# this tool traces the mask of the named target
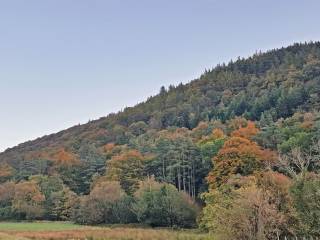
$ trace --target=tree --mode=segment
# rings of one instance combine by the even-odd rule
[[[95,186],[94,187],[90,193],[90,200],[99,204],[100,207],[99,212],[100,210],[103,214],[103,221],[106,223],[112,223],[116,221],[114,214],[114,208],[117,203],[123,198],[124,198],[126,194],[125,193],[122,189],[119,182],[111,181],[109,182],[101,182],[99,183]]]
[[[68,151],[67,151],[63,148],[59,149],[54,153],[51,158],[52,159],[56,162],[57,165],[61,166],[68,167],[79,164],[79,161],[76,155]]]
[[[239,174],[244,176],[252,174],[255,171],[262,169],[266,164],[268,160],[272,160],[273,156],[269,152],[262,149],[254,142],[244,138],[240,137],[231,137],[226,141],[216,157],[215,156],[213,160],[215,168],[210,172],[207,180],[212,187],[217,187],[222,184],[226,183],[231,175]]]
[[[174,184],[179,191],[184,191],[194,198],[197,196],[202,181],[199,176],[203,173],[204,164],[201,160],[201,155],[199,150],[195,143],[193,143],[191,138],[187,136],[189,130],[185,129],[174,129],[171,131],[163,131],[160,137],[156,139],[154,150],[155,157],[150,161],[147,164],[148,173],[155,176],[156,180],[169,183]]]
[[[52,201],[52,195],[54,195],[58,192],[62,191],[63,187],[63,183],[61,179],[57,176],[50,176],[36,175],[31,177],[30,176],[29,180],[34,181],[39,187],[41,192],[44,196],[45,197],[45,201],[43,203],[44,213],[44,217],[47,219],[60,220],[56,218],[55,214],[51,214],[53,213],[54,204]]]
[[[64,151],[60,151],[59,156],[64,160],[56,167],[64,184],[68,186],[71,190],[78,194],[88,194],[90,190],[90,187],[93,176],[105,173],[105,157],[94,145],[86,143],[78,144],[78,154],[69,153]]]
[[[13,182],[7,182],[0,185],[0,220],[7,220],[12,219],[16,217],[14,212],[12,208],[12,202],[14,198],[15,192],[15,183]]]
[[[138,136],[146,132],[146,131],[148,127],[148,126],[145,122],[141,121],[133,123],[129,126],[129,130],[134,136]]]
[[[114,211],[117,210],[121,210],[117,208],[117,203],[121,201],[125,196],[125,194],[121,187],[119,182],[112,181],[108,182],[100,182],[96,184],[92,190],[89,195],[80,198],[80,202],[75,206],[73,216],[73,220],[78,223],[85,224],[90,224],[113,223],[118,223],[123,219],[116,218],[120,215]]]
[[[7,181],[8,180],[13,176],[15,171],[14,168],[12,168],[9,164],[5,163],[1,163],[0,166],[0,183],[3,182]]]
[[[166,88],[163,86],[160,88],[160,96],[162,96],[166,94],[167,92]]]
[[[79,202],[74,206],[72,213],[72,219],[74,223],[87,225],[92,224],[99,224],[103,223],[103,213],[104,212],[100,211],[100,207],[98,203],[91,200],[89,196],[89,195],[82,196],[84,197],[79,198]]]
[[[50,212],[51,217],[55,220],[59,220],[66,221],[71,220],[74,206],[78,204],[78,196],[68,188],[66,187],[62,187],[64,188],[60,191],[54,192],[50,195],[50,201],[52,204]]]
[[[253,121],[248,121],[246,126],[244,127],[242,126],[238,129],[232,132],[231,135],[233,137],[239,137],[247,139],[251,139],[259,133],[259,129],[257,129]]]
[[[290,179],[280,174],[272,172],[266,172],[257,177],[252,176],[236,178],[228,184],[223,186],[218,189],[214,189],[208,193],[205,197],[207,205],[204,209],[201,226],[209,230],[218,239],[251,239],[268,240],[280,238],[284,238],[284,236],[293,236],[293,226],[297,226],[294,221],[294,212],[291,206],[291,199],[289,193],[289,189],[291,185]]]
[[[280,154],[278,164],[279,170],[284,172],[290,176],[294,178],[299,178],[303,177],[308,172],[314,172],[318,173],[320,166],[320,140],[310,146],[308,151],[304,151],[298,147],[294,148],[289,152],[285,154]]]
[[[280,144],[278,145],[278,149],[283,153],[287,153],[291,151],[291,150],[295,148],[308,149],[312,143],[312,134],[308,132],[305,132],[300,130],[300,132],[294,133],[292,135],[288,140],[284,141]]]
[[[24,181],[26,182],[21,182],[15,185],[15,192],[13,202],[13,208],[19,215],[21,219],[28,219],[26,220],[38,219],[42,217],[44,212],[43,204],[45,200],[45,196],[40,192],[40,188],[39,187],[36,183],[35,181]]]
[[[175,226],[184,227],[190,227],[194,226],[197,214],[197,208],[191,199],[187,194],[178,191],[173,185],[157,183],[150,179],[141,184],[140,188],[135,195],[136,201],[133,206],[134,211],[136,214],[139,222],[147,224],[153,226],[171,227]]]
[[[214,129],[211,135],[211,136],[202,139],[198,144],[201,153],[202,161],[202,169],[201,173],[203,174],[199,176],[199,177],[203,179],[203,183],[200,187],[200,192],[204,192],[206,191],[208,186],[207,185],[205,181],[205,177],[206,177],[213,167],[213,163],[212,159],[216,156],[224,144],[226,137],[221,129]]]
[[[303,178],[297,179],[291,189],[292,196],[293,198],[293,202],[294,206],[297,211],[299,219],[301,223],[301,227],[296,231],[303,236],[307,235],[312,236],[317,238],[320,237],[320,181],[319,176],[311,173],[309,173]]]
[[[112,159],[107,162],[107,176],[109,180],[115,181],[119,181],[122,188],[129,194],[133,194],[138,187],[139,180],[142,179],[145,174],[144,171],[144,165],[145,157],[139,152],[135,150],[129,150],[129,151],[116,156],[112,157]]]

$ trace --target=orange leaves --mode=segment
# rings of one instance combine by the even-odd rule
[[[106,152],[110,152],[114,149],[115,145],[114,143],[109,143],[103,146],[103,150]]]
[[[213,159],[214,167],[207,178],[211,188],[209,192],[206,196],[207,205],[204,209],[204,214],[203,223],[217,235],[221,234],[222,239],[256,239],[263,235],[257,235],[262,233],[268,238],[273,239],[283,226],[289,228],[293,218],[292,201],[289,192],[291,184],[291,180],[284,175],[270,170],[273,162],[276,160],[276,155],[272,150],[263,149],[255,142],[251,139],[260,131],[255,126],[253,122],[248,121],[246,126],[240,126],[237,130],[233,131],[218,153]],[[252,232],[252,226],[256,227]]]
[[[236,130],[231,133],[231,136],[238,137],[247,138],[245,139],[250,139],[254,136],[259,132],[259,129],[257,129],[254,123],[255,122],[249,121],[247,122],[247,126],[243,127],[241,127],[237,130]]]
[[[15,192],[13,202],[13,207],[15,211],[26,216],[26,219],[35,219],[42,216],[42,215],[44,211],[42,205],[45,200],[45,196],[41,193],[39,188],[37,184],[33,181],[30,181],[26,182],[21,182],[15,185]]]
[[[253,122],[249,121],[248,122],[246,127],[241,127],[233,132],[232,133],[230,138],[225,142],[223,146],[218,153],[218,154],[213,160],[214,164],[214,168],[209,175],[207,179],[209,183],[213,187],[217,187],[227,182],[229,178],[233,175],[238,174],[245,176],[252,174],[252,173],[261,169],[267,165],[267,164],[275,159],[275,154],[271,151],[267,150],[263,150],[258,144],[250,139],[259,132],[258,131]]]
[[[67,151],[64,147],[60,147],[62,148],[54,149],[50,152],[44,151],[31,152],[27,155],[26,159],[30,160],[39,159],[44,159],[52,161],[54,161],[57,165],[68,166],[78,165],[80,162],[77,156],[77,155]]]
[[[53,153],[52,159],[59,165],[65,166],[69,166],[76,165],[80,163],[76,155],[72,153],[68,152],[63,148],[60,148],[54,155]]]
[[[13,199],[15,192],[15,186],[14,182],[7,182],[0,185],[0,203],[4,203],[5,204]]]
[[[45,151],[41,150],[43,151],[36,151],[27,153],[25,157],[26,160],[43,159],[50,159],[50,155],[49,152],[48,152],[44,150]]]
[[[303,117],[303,122],[301,123],[301,127],[307,130],[310,129],[312,129],[314,127],[315,121],[315,117],[313,113],[305,113]]]
[[[227,140],[222,148],[219,152],[217,157],[215,157],[214,161],[218,161],[219,163],[219,159],[225,159],[230,157],[232,158],[237,157],[241,158],[247,156],[247,157],[252,156],[253,156],[259,159],[263,159],[263,152],[262,150],[256,143],[245,138],[239,137],[231,137],[231,138]]]
[[[218,129],[214,129],[212,133],[213,138],[216,139],[220,139],[225,137],[225,136],[224,132],[220,129],[216,128]]]
[[[7,178],[13,175],[13,173],[14,169],[9,165],[6,163],[1,163],[0,166],[0,178]]]
[[[15,189],[15,200],[21,201],[25,200],[26,201],[33,201],[37,203],[40,203],[44,201],[45,199],[44,195],[41,193],[39,188],[36,183],[32,181],[27,181],[29,182],[23,182],[16,184]]]
[[[129,151],[113,157],[111,161],[115,162],[118,161],[128,161],[130,159],[143,159],[143,156],[139,151],[135,150],[129,150]]]

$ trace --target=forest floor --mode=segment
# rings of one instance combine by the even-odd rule
[[[0,240],[72,240],[70,239],[79,240],[211,240],[212,238],[207,234],[201,233],[196,230],[182,230],[160,229],[143,228],[122,226],[97,226],[99,227],[81,226],[66,222],[0,222]]]

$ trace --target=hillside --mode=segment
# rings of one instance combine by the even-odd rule
[[[217,239],[226,239],[231,236],[240,239],[273,239],[277,236],[311,236],[320,237],[319,194],[315,194],[320,185],[320,42],[311,42],[255,54],[251,57],[216,66],[188,84],[161,88],[160,93],[135,106],[118,113],[44,137],[21,144],[0,154],[0,220],[19,219],[69,220],[82,224],[121,223],[138,223],[163,227],[194,227],[199,223],[201,228],[214,233]],[[201,210],[200,221],[196,221]]]
[[[157,96],[151,97],[146,101],[133,107],[127,108],[123,111],[83,125],[75,126],[64,131],[21,144],[0,154],[0,161],[16,163],[34,152],[52,150],[60,147],[71,148],[76,154],[78,150],[73,147],[74,144],[80,145],[90,143],[98,147],[107,143],[126,144],[139,134],[134,129],[140,126],[144,132],[151,129],[160,130],[171,126],[184,127],[191,129],[196,127],[200,121],[209,121],[213,119],[219,119],[223,122],[236,116],[243,116],[252,120],[259,120],[263,113],[271,114],[274,120],[291,116],[296,110],[318,110],[320,106],[319,100],[320,46],[319,42],[304,44],[295,44],[286,48],[272,50],[265,53],[259,53],[247,59],[239,59],[226,65],[220,65],[211,70],[207,71],[199,78],[185,85],[170,86],[168,90],[163,88]]]

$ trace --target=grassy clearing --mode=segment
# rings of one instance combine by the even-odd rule
[[[73,230],[83,228],[82,226],[74,224],[67,222],[0,222],[0,232],[3,231],[54,231]]]
[[[209,240],[213,239],[206,234],[199,233],[191,230],[181,230],[157,229],[135,228],[122,227],[118,226],[104,227],[89,227],[76,225],[71,223],[57,222],[31,222],[33,223],[26,222],[18,223],[4,222],[0,224],[0,240],[65,240],[69,239],[86,240]]]

